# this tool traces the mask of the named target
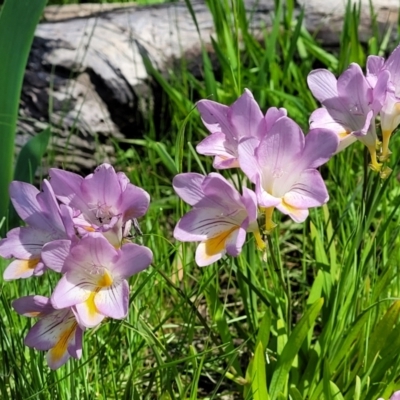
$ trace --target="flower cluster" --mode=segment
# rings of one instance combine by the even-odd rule
[[[0,242],[0,256],[14,259],[4,272],[4,279],[9,280],[41,275],[48,269],[61,273],[61,277],[50,298],[38,295],[22,297],[13,302],[13,307],[19,314],[40,319],[26,335],[25,344],[39,350],[48,350],[47,359],[50,368],[57,369],[71,357],[80,358],[82,353],[82,338],[84,329],[98,326],[106,317],[121,319],[128,314],[129,294],[128,278],[148,267],[152,261],[152,253],[149,248],[131,242],[128,238],[133,220],[144,215],[148,208],[150,199],[148,193],[130,183],[125,174],[115,172],[114,167],[103,163],[93,173],[83,178],[76,174],[57,169],[50,169],[50,181],[44,180],[41,192],[30,184],[14,181],[10,186],[10,196],[16,210],[27,226],[13,229]]]
[[[365,76],[359,64],[353,63],[342,73],[338,79],[329,71],[325,69],[318,69],[311,72],[308,77],[308,85],[313,94],[324,106],[314,111],[310,118],[310,128],[327,128],[333,130],[338,136],[340,140],[338,151],[342,150],[358,139],[368,148],[371,158],[371,168],[377,171],[382,171],[383,178],[390,172],[388,168],[382,170],[382,164],[377,161],[385,162],[390,157],[389,143],[390,137],[400,122],[400,45],[392,53],[387,60],[377,56],[369,56],[367,60],[367,71]],[[378,140],[376,129],[376,120],[379,115],[382,141]]]
[[[234,185],[217,173],[212,173],[207,176],[190,173],[176,175],[173,186],[177,194],[187,203],[194,208],[178,222],[174,232],[175,238],[182,241],[200,241],[196,254],[196,261],[199,266],[209,265],[227,254],[235,256],[239,254],[244,243],[247,231],[255,235],[259,249],[265,246],[261,238],[258,222],[258,209],[265,218],[265,229],[268,234],[275,226],[272,217],[275,208],[299,223],[307,218],[309,208],[323,205],[329,198],[325,184],[317,168],[326,162],[338,150],[339,138],[332,130],[324,128],[314,128],[305,136],[298,125],[288,117],[285,109],[270,108],[264,116],[249,90],[245,90],[244,94],[229,107],[209,100],[202,100],[197,105],[204,124],[211,134],[198,144],[197,151],[201,154],[213,156],[215,169],[240,168],[255,187],[255,192],[245,187],[242,195],[235,189]]]
[[[332,156],[358,140],[367,146],[371,157],[371,169],[380,172],[383,179],[392,171],[387,167],[383,168],[378,161],[385,162],[390,157],[389,138],[400,122],[400,45],[393,52],[387,60],[377,56],[368,56],[366,76],[359,65],[353,63],[337,78],[327,69],[312,70],[307,79],[310,90],[323,106],[314,111],[310,118],[310,129],[306,137],[295,122],[288,117],[285,109],[269,108],[264,116],[249,89],[229,107],[209,100],[200,100],[197,104],[203,123],[210,133],[196,148],[197,153],[214,157],[213,166],[217,169],[239,168],[254,186],[254,192],[244,186],[242,195],[235,189],[234,185],[215,172],[205,176],[191,173],[181,174],[175,177],[173,184],[176,193],[194,208],[180,220],[175,228],[174,235],[178,240],[200,242],[196,252],[196,261],[199,266],[209,265],[227,254],[235,256],[240,253],[247,232],[254,233],[259,249],[264,247],[258,224],[258,213],[265,218],[265,232],[269,233],[275,226],[272,217],[275,208],[296,222],[302,222],[307,218],[310,208],[323,205],[329,198],[325,184],[317,168],[328,161]],[[382,142],[378,140],[376,125],[379,116],[380,120]]]

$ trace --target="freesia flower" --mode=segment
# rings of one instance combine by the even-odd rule
[[[400,45],[390,55],[386,62],[383,57],[375,56],[369,56],[367,60],[367,79],[372,88],[376,88],[380,80],[384,79],[389,73],[389,81],[387,89],[387,95],[380,112],[382,136],[382,154],[380,158],[383,161],[387,159],[390,155],[389,144],[390,137],[399,124],[400,122]]]
[[[19,314],[30,317],[36,317],[40,319],[29,331],[25,339],[25,344],[30,347],[40,350],[48,350],[46,357],[48,364],[51,369],[57,369],[61,366],[66,363],[70,356],[79,359],[82,354],[82,345],[83,329],[76,320],[74,314],[70,308],[59,310],[54,309],[51,304],[49,298],[37,295],[23,297],[13,301],[12,305]]]
[[[200,242],[197,248],[195,257],[196,263],[200,266],[206,266],[218,260],[227,253],[232,256],[236,256],[240,253],[246,237],[246,232],[253,232],[260,248],[266,246],[261,239],[257,223],[257,206],[255,192],[243,187],[243,196],[223,177],[217,173],[211,173],[207,176],[195,173],[183,173],[176,176],[173,181],[174,190],[180,198],[194,208],[183,216],[179,221],[174,230],[174,238],[184,242]]]
[[[285,109],[270,108],[265,116],[262,113],[251,92],[246,88],[244,94],[236,100],[230,107],[210,100],[201,100],[196,105],[201,115],[202,120],[204,124],[212,134],[197,145],[196,149],[198,153],[206,155],[215,156],[213,166],[218,169],[234,168],[239,166],[237,158],[238,157],[237,148],[239,140],[244,137],[254,137],[260,139],[265,131],[269,129],[277,120],[287,114]]]
[[[124,244],[120,249],[116,249],[100,233],[94,233],[82,238],[78,243],[71,247],[69,254],[65,260],[61,271],[64,275],[58,283],[51,297],[51,302],[55,309],[62,309],[72,307],[80,325],[87,327],[93,327],[97,325],[106,317],[121,319],[127,315],[129,299],[129,286],[126,279],[148,267],[152,261],[152,251],[146,247],[131,243]],[[45,262],[51,265],[51,260],[59,256],[55,248],[53,252],[48,252],[43,255]]]
[[[318,69],[313,71],[308,75],[307,82],[311,91],[324,107],[313,112],[310,118],[310,128],[326,128],[335,131],[341,141],[337,151],[342,150],[357,139],[367,146],[371,156],[371,167],[375,170],[379,171],[381,167],[377,160],[377,149],[378,143],[374,121],[376,116],[381,109],[386,97],[388,74],[382,74],[373,90],[365,77],[359,65],[352,63],[341,75],[338,79],[329,71],[325,69]]]
[[[91,174],[84,178],[74,173],[57,169],[50,169],[51,184],[57,197],[61,202],[70,206],[76,211],[74,221],[82,236],[88,232],[100,232],[116,247],[121,246],[123,236],[129,231],[131,220],[143,216],[148,209],[150,197],[146,191],[132,184],[124,173],[116,173],[113,167],[108,164],[102,164]]]
[[[261,141],[251,138],[245,138],[239,144],[239,161],[241,169],[256,186],[258,205],[264,209],[266,218],[266,230],[271,231],[275,225],[272,221],[272,215],[274,208],[290,216],[295,222],[302,222],[308,217],[308,208],[320,206],[328,201],[329,196],[323,180],[319,172],[316,168],[328,161],[337,149],[339,140],[337,136],[333,131],[326,129],[312,129],[305,138],[300,128],[294,121],[287,117],[283,117],[269,130]]]
[[[15,209],[20,217],[26,222],[28,226],[16,228],[9,231],[5,239],[0,240],[0,255],[5,258],[17,258],[6,268],[3,279],[8,280],[41,275],[46,268],[41,259],[42,252],[48,245],[58,247],[60,243],[69,244],[74,235],[72,219],[72,209],[63,205],[59,206],[49,182],[44,179],[41,192],[32,185],[27,183],[14,181],[10,185],[10,197]]]

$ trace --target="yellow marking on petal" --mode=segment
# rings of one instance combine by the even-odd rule
[[[71,337],[74,333],[76,329],[77,325],[77,322],[74,322],[71,326],[67,327],[61,334],[58,341],[54,347],[49,350],[49,355],[52,362],[55,363],[59,362],[62,358],[67,350],[69,341]]]
[[[105,269],[103,275],[100,276],[98,282],[97,280],[97,285],[100,287],[108,287],[112,285],[113,283],[113,279],[110,273]]]
[[[88,309],[88,313],[91,318],[94,318],[96,314],[100,313],[99,312],[94,302],[94,300],[95,296],[100,289],[101,288],[96,288],[96,290],[90,294],[88,299],[85,301],[87,309]]]
[[[377,158],[376,146],[374,145],[370,146],[367,146],[370,153],[371,158],[371,162],[369,165],[372,170],[378,172],[381,170],[382,166],[382,164],[378,163]]]
[[[32,270],[36,267],[40,260],[40,258],[31,258],[33,259],[23,260],[19,260],[18,266],[16,272],[15,276],[19,276],[30,270]]]
[[[341,131],[338,135],[340,139],[341,140],[345,138],[349,135],[350,135],[350,132],[346,131],[342,132]]]
[[[224,249],[226,245],[226,241],[231,234],[233,232],[238,229],[239,229],[239,226],[235,226],[230,229],[221,233],[220,234],[205,241],[205,253],[207,257],[211,257],[219,253]]]
[[[256,241],[257,247],[260,250],[264,250],[266,247],[266,245],[261,236],[259,229],[257,228],[253,233]]]
[[[382,133],[382,152],[380,157],[379,158],[380,161],[386,161],[389,157],[391,153],[389,149],[389,143],[393,130],[383,130]]]
[[[33,312],[28,312],[24,314],[25,316],[34,317],[39,317],[43,314],[41,312],[37,311],[31,311]]]
[[[263,209],[265,216],[265,225],[266,233],[268,234],[272,232],[273,230],[277,225],[273,222],[272,218],[274,209],[276,207],[265,207],[267,208],[263,208]]]
[[[83,229],[89,232],[95,232],[95,228],[94,228],[90,226],[87,226],[83,227]]]

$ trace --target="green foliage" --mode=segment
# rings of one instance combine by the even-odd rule
[[[47,0],[21,0],[15,1],[7,0],[2,7],[0,17],[0,52],[2,59],[0,66],[0,135],[1,139],[0,154],[1,165],[0,170],[0,219],[7,216],[9,203],[8,186],[13,177],[14,159],[14,148],[16,125],[20,97],[25,68],[34,34],[35,29]]]
[[[307,131],[309,115],[317,105],[306,85],[306,76],[314,66],[330,68],[336,74],[353,61],[364,63],[368,52],[357,36],[359,11],[349,6],[343,28],[340,49],[332,54],[322,47],[302,26],[303,12],[295,17],[293,1],[277,2],[272,28],[264,30],[263,38],[254,38],[248,27],[243,1],[208,0],[216,31],[213,41],[213,52],[218,64],[211,64],[210,55],[202,48],[203,76],[199,78],[190,74],[184,59],[180,69],[171,71],[168,77],[162,75],[146,60],[148,70],[163,89],[171,124],[165,132],[155,132],[152,123],[158,116],[149,116],[149,131],[145,138],[127,141],[132,147],[125,151],[119,150],[118,167],[126,172],[133,183],[146,189],[152,196],[150,211],[140,222],[143,233],[142,242],[154,251],[154,265],[130,280],[132,304],[126,322],[108,321],[99,328],[85,332],[83,360],[70,362],[55,373],[48,369],[42,353],[24,347],[23,340],[32,322],[17,315],[10,306],[11,300],[26,294],[47,294],[58,278],[55,273],[28,280],[2,284],[0,299],[3,311],[0,327],[0,397],[6,399],[216,399],[225,393],[243,399],[376,400],[380,395],[386,399],[400,387],[400,287],[399,270],[400,247],[399,182],[400,138],[395,135],[391,142],[393,174],[385,181],[367,168],[362,147],[358,142],[334,157],[322,170],[331,197],[326,206],[311,211],[309,219],[300,225],[282,216],[275,233],[268,237],[268,250],[264,253],[257,250],[253,239],[249,239],[238,259],[227,258],[209,267],[199,268],[194,263],[194,245],[177,243],[172,237],[173,226],[189,208],[178,199],[170,185],[176,172],[212,170],[210,159],[196,154],[193,147],[207,134],[194,107],[195,100],[207,97],[228,104],[233,102],[245,87],[251,89],[264,111],[269,106],[286,107],[289,115]],[[388,39],[377,31],[367,46],[378,54],[387,49]]]

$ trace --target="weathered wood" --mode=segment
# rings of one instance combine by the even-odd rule
[[[51,163],[77,170],[91,169],[99,162],[112,159],[114,154],[110,138],[117,137],[141,136],[140,123],[147,109],[152,106],[152,94],[143,58],[148,57],[156,68],[164,73],[180,58],[198,59],[200,52],[200,39],[184,1],[156,6],[140,7],[122,4],[68,6],[47,8],[42,22],[37,29],[26,73],[21,103],[18,145],[22,145],[32,135],[43,128],[49,121],[54,127],[53,153],[56,157]],[[336,45],[341,31],[345,7],[342,0],[300,0],[306,8],[305,26],[311,33],[315,33],[325,44]],[[256,37],[262,37],[262,30],[272,25],[274,0],[245,0],[246,9],[250,19],[250,28]],[[214,33],[213,21],[204,1],[191,0],[204,44],[211,50],[211,38]],[[394,0],[383,0],[385,8],[376,1],[377,19],[382,29],[389,24],[397,22],[398,4],[394,5]],[[362,12],[361,37],[366,40],[370,31],[370,21],[368,0],[364,0]]]

